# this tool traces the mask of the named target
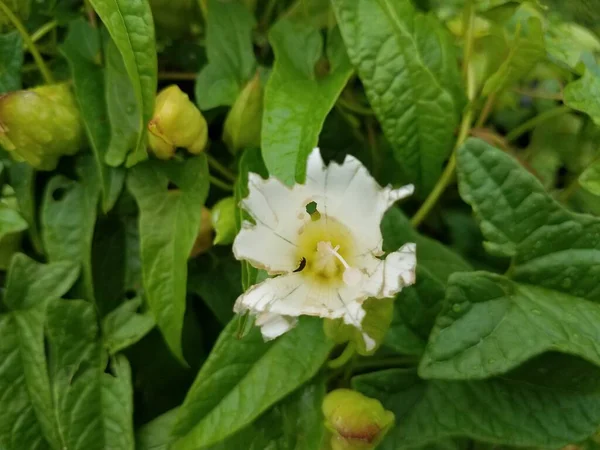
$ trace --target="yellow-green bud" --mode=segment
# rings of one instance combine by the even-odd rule
[[[81,147],[84,135],[80,114],[73,94],[68,84],[57,84],[38,87],[30,90],[15,91],[0,97],[0,144],[16,161],[25,161],[39,170],[52,170],[57,166],[59,156],[76,154]]]
[[[212,222],[216,233],[213,244],[217,245],[228,245],[232,243],[235,237],[237,231],[236,222],[236,203],[234,197],[228,197],[221,200],[214,205],[212,209]]]
[[[263,100],[263,89],[261,85],[259,74],[257,72],[252,80],[247,84],[238,96],[227,116],[224,124],[223,135],[223,140],[226,144],[231,152],[234,153],[245,148],[260,146],[260,137],[262,122]]]
[[[202,207],[201,220],[200,227],[197,236],[196,240],[190,253],[190,258],[193,258],[201,254],[206,252],[212,246],[213,234],[213,228],[212,223],[211,212],[207,207]]]
[[[154,115],[148,125],[150,148],[159,159],[169,159],[174,155],[177,147],[183,147],[193,154],[199,154],[205,149],[208,138],[208,129],[206,121],[198,109],[189,99],[188,95],[184,93],[174,84],[160,91],[156,98]]]
[[[322,410],[325,417],[325,425],[331,432],[331,450],[372,450],[378,445],[394,422],[395,418],[393,413],[384,409],[382,405],[378,400],[367,397],[358,392],[347,389],[339,389],[329,393],[324,399],[322,406]]]

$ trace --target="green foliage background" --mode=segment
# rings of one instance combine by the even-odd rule
[[[593,0],[197,0],[0,0],[0,106],[12,91],[68,81],[76,99],[87,140],[77,155],[63,157],[54,171],[39,171],[2,150],[0,216],[0,450],[149,450],[242,449],[323,450],[331,448],[320,405],[327,391],[348,386],[378,400],[397,416],[380,449],[467,449],[599,447],[600,411],[600,2]],[[257,329],[231,311],[236,297],[266,275],[233,258],[230,245],[244,215],[236,205],[247,193],[248,172],[277,177],[289,185],[305,180],[307,154],[318,145],[327,161],[355,155],[382,185],[415,184],[415,196],[387,213],[381,225],[385,251],[394,251],[407,242],[417,243],[417,282],[393,299],[393,317],[370,323],[383,343],[373,356],[355,356],[340,368],[327,364],[344,350],[326,337],[321,320],[302,317],[296,329],[266,344]],[[192,156],[182,150],[168,162],[148,155],[146,125],[153,115],[156,92],[175,83],[194,101],[208,122],[210,144],[203,154]],[[202,205],[212,209],[217,241],[204,254],[189,257],[202,223]],[[31,120],[23,129],[39,134],[55,125]]]

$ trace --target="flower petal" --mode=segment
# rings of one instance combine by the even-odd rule
[[[412,194],[415,189],[411,184],[394,190],[389,186],[382,188],[369,173],[359,160],[348,154],[342,165],[332,162],[326,167],[322,159],[318,147],[308,157],[306,187],[311,192],[320,212],[337,219],[351,230],[358,242],[358,253],[368,253],[381,254],[382,246],[382,237],[380,229],[380,223],[384,214],[393,203]]]
[[[255,324],[261,328],[261,333],[265,341],[269,341],[278,337],[296,326],[297,322],[296,318],[285,317],[280,315],[267,312],[258,315]]]
[[[360,264],[361,268],[367,272],[367,276],[362,286],[362,290],[368,297],[385,298],[393,297],[405,287],[414,284],[415,280],[416,258],[416,244],[412,243],[407,243],[398,250],[387,255],[385,259],[379,259],[371,255],[364,255],[361,259]]]
[[[253,286],[238,298],[233,310],[237,313],[248,311],[258,316],[263,313],[269,313],[291,317],[296,317],[302,315],[309,315],[333,319],[343,318],[346,323],[359,327],[365,313],[361,304],[365,297],[356,289],[345,287],[337,289],[321,286],[307,281],[305,277],[299,273],[293,273],[270,278]]]
[[[298,267],[299,261],[296,261],[296,257],[297,247],[282,236],[276,234],[269,228],[261,224],[254,225],[246,221],[242,223],[242,228],[234,240],[233,249],[234,256],[239,260],[247,260],[255,267],[266,270],[270,274],[285,273],[294,271]]]
[[[292,190],[275,178],[263,179],[257,174],[249,173],[249,195],[241,201],[241,205],[250,215],[256,223],[244,222],[242,229],[235,239],[233,245],[233,251],[236,258],[250,261],[256,267],[264,268],[271,274],[291,272],[297,268],[299,263],[296,259],[296,243],[298,232],[306,220],[310,220],[305,208],[306,192],[303,186],[298,185]]]

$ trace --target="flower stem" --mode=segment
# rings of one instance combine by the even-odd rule
[[[24,42],[27,46],[37,65],[47,85],[54,83],[54,78],[46,65],[37,48],[31,37],[24,26],[19,19],[8,7],[2,0],[0,0],[0,9],[7,17],[20,34]]]
[[[218,172],[227,179],[232,182],[236,182],[236,175],[231,171],[224,166],[217,160],[212,156],[206,152],[207,159],[209,166]]]
[[[170,72],[167,71],[158,73],[158,78],[162,80],[180,80],[185,81],[187,80],[192,81],[197,78],[197,73],[187,72]]]
[[[233,192],[233,186],[211,175],[209,175],[210,184],[211,183],[223,190]]]
[[[484,125],[487,120],[488,117],[492,110],[493,105],[495,101],[496,95],[497,94],[493,93],[488,96],[488,97],[483,109],[477,121],[475,126],[476,128],[480,128]]]
[[[34,43],[41,39],[43,37],[49,32],[56,28],[59,24],[54,20],[47,23],[42,26],[31,35],[31,41]],[[24,46],[25,48],[25,43]]]
[[[411,225],[416,228],[420,225],[430,212],[454,177],[454,173],[456,168],[456,150],[461,146],[468,136],[472,121],[473,111],[469,105],[462,119],[459,135],[449,160],[441,176],[438,180],[435,186],[417,212],[411,219]]]
[[[418,363],[418,358],[414,356],[407,356],[392,357],[376,360],[372,360],[356,361],[353,368],[353,372],[360,372],[370,370],[394,368],[414,366]]]
[[[354,344],[351,342],[347,344],[347,345],[341,354],[335,359],[329,361],[328,366],[330,369],[334,369],[339,368],[345,365],[351,359],[355,352]]]
[[[572,195],[577,191],[580,186],[578,177],[575,177],[569,184],[566,189],[563,190],[559,196],[559,200],[565,203],[569,200]]]
[[[571,110],[568,106],[562,105],[544,112],[528,120],[510,132],[504,138],[509,142],[515,141],[517,139],[523,134],[531,129],[535,128],[536,126],[545,121],[568,112]]]

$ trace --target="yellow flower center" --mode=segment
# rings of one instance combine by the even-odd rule
[[[305,224],[299,232],[297,257],[299,265],[297,270],[312,281],[322,284],[332,285],[336,286],[342,283],[353,285],[360,281],[361,274],[359,270],[353,267],[355,257],[354,248],[354,240],[348,228],[336,220],[321,214],[318,219]]]

